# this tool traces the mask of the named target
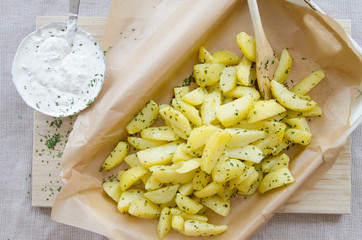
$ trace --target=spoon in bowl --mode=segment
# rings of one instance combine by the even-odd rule
[[[271,99],[270,83],[273,78],[273,75],[278,64],[278,60],[265,35],[261,21],[258,6],[256,0],[248,0],[249,9],[251,16],[255,34],[256,42],[256,62],[257,78],[259,90],[261,94],[265,99]]]
[[[75,34],[77,26],[78,15],[79,11],[80,0],[69,0],[69,15],[67,27],[67,33],[66,38],[69,45],[73,44]]]

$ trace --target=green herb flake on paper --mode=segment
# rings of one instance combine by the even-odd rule
[[[47,149],[51,149],[55,150],[54,149],[58,142],[59,144],[60,140],[61,142],[60,135],[59,133],[57,133],[53,134],[48,140],[47,138],[45,145],[49,148]]]
[[[50,127],[54,127],[59,128],[62,126],[63,121],[60,119],[56,119],[50,123]]]
[[[192,73],[189,77],[184,79],[182,83],[182,85],[183,87],[188,86],[193,82],[194,83],[196,82],[194,76],[193,78],[193,74]]]

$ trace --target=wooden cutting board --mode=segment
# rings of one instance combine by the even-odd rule
[[[76,117],[56,118],[47,116],[35,111],[34,116],[33,149],[32,191],[32,205],[39,207],[51,207],[57,194],[61,189],[64,184],[59,176],[61,169],[61,161],[62,153]],[[288,213],[312,213],[335,214],[346,214],[350,213],[351,184],[350,171],[351,162],[350,145],[349,139],[347,143],[342,151],[335,164],[306,196],[297,203],[286,204],[279,212]],[[80,17],[78,23],[79,26],[92,34],[95,39],[99,42],[101,38],[106,21],[106,17]],[[53,21],[67,21],[67,17],[37,17],[36,22],[37,27]],[[350,35],[351,27],[351,20],[339,20],[340,23]]]

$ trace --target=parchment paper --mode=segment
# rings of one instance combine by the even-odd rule
[[[99,172],[100,166],[118,142],[126,136],[124,127],[150,98],[159,103],[168,103],[173,95],[172,88],[181,84],[182,80],[191,74],[193,65],[198,63],[198,49],[202,45],[212,52],[220,50],[230,50],[241,54],[236,43],[235,35],[243,30],[253,36],[253,29],[246,1],[228,0],[169,1],[113,0],[102,43],[102,48],[107,51],[107,74],[105,84],[97,101],[87,110],[81,113],[77,119],[63,155],[63,177],[69,181],[58,196],[53,206],[52,219],[102,234],[112,239],[157,239],[156,225],[158,220],[144,220],[118,213],[114,202],[104,193],[101,185],[102,181],[120,169],[116,169],[108,173]],[[361,58],[357,55],[342,28],[333,20],[310,9],[282,0],[258,1],[265,33],[271,45],[279,57],[283,48],[288,47],[294,61],[288,80],[290,87],[314,70],[323,69],[328,76],[310,92],[310,96],[323,108],[323,117],[311,119],[310,125],[313,136],[311,144],[306,148],[299,146],[294,148],[291,158],[290,168],[296,179],[295,183],[286,188],[271,191],[263,195],[257,193],[248,198],[240,197],[233,198],[231,202],[231,211],[227,218],[208,212],[210,223],[229,225],[229,231],[214,239],[246,239],[265,224],[279,207],[283,205],[290,197],[304,194],[305,190],[298,192],[298,188],[310,178],[312,183],[327,169],[332,165],[346,140],[352,100],[362,78]],[[181,239],[181,235],[173,232],[165,239]]]

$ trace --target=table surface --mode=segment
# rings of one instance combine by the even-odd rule
[[[33,123],[33,111],[23,102],[12,84],[10,71],[12,62],[17,46],[24,37],[35,29],[35,16],[63,16],[68,14],[68,1],[48,0],[31,1],[9,0],[1,0],[0,4],[1,18],[0,58],[1,62],[0,67],[1,78],[0,91],[0,144],[1,148],[0,155],[1,166],[0,171],[1,182],[0,187],[0,239],[68,239],[107,239],[99,235],[55,222],[50,219],[51,208],[36,208],[31,206],[31,182]],[[321,215],[299,214],[277,214],[257,233],[250,239],[362,239],[362,139],[362,126],[360,126],[351,134],[352,173],[351,171],[352,190],[351,215]],[[314,0],[315,3],[329,15],[336,19],[352,19],[352,37],[362,46],[362,14],[362,0],[336,0],[332,2],[327,0]],[[80,16],[107,16],[111,0],[82,0],[80,8]]]

